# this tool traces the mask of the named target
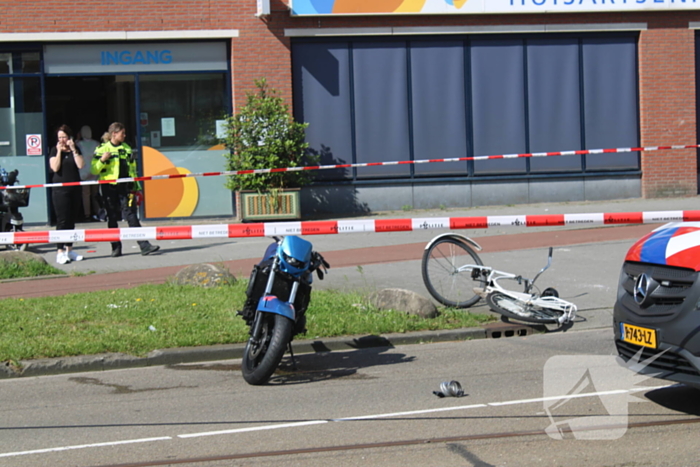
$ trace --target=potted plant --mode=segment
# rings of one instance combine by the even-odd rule
[[[239,111],[226,120],[225,136],[221,141],[229,151],[225,154],[227,169],[231,171],[283,168],[318,164],[318,158],[306,153],[307,145],[304,131],[308,124],[294,121],[287,106],[276,90],[269,88],[266,79],[262,78],[255,81],[256,91],[247,93],[247,102]],[[299,188],[311,182],[311,174],[307,171],[283,171],[285,172],[234,175],[228,177],[226,187],[235,192],[237,213],[241,220],[299,218]]]

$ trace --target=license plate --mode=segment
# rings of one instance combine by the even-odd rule
[[[623,341],[642,346],[656,349],[657,347],[656,330],[632,325],[624,323],[620,323],[621,336]]]

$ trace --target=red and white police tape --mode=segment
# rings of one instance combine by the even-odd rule
[[[700,145],[673,145],[669,146],[639,147],[583,150],[577,150],[515,154],[508,154],[439,159],[425,159],[421,160],[359,163],[281,168],[240,170],[215,172],[178,174],[168,174],[128,178],[74,182],[25,185],[0,186],[0,190],[5,189],[34,188],[45,188],[67,186],[94,185],[109,183],[120,183],[194,177],[221,176],[228,176],[285,172],[335,169],[342,168],[354,168],[429,163],[448,162],[475,161],[495,159],[508,159],[538,157],[564,156],[647,151],[694,149],[699,149]]]
[[[413,231],[435,229],[480,229],[492,227],[524,226],[530,227],[581,225],[645,224],[685,221],[700,221],[700,210],[682,211],[603,213],[592,213],[463,217],[441,217],[394,219],[371,219],[228,224],[100,229],[14,232],[0,233],[0,244],[90,242],[98,242],[152,240],[182,240],[204,238],[233,238],[293,235],[320,235],[356,233]]]

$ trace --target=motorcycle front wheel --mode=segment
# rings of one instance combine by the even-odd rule
[[[251,385],[260,385],[266,383],[270,378],[279,364],[291,339],[293,324],[292,320],[280,315],[271,313],[262,313],[260,317],[263,321],[259,338],[256,343],[251,336],[245,348],[241,367],[244,380]]]

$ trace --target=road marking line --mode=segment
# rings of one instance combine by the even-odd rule
[[[155,441],[171,440],[173,437],[167,436],[165,437],[147,438],[121,441],[90,444],[60,447],[34,450],[9,453],[1,453],[0,457],[9,457],[33,454],[56,452],[88,448],[113,446],[138,443],[154,442]]]
[[[419,414],[433,413],[491,407],[496,407],[559,400],[639,392],[667,388],[675,384],[650,387],[637,387],[629,389],[625,389],[586,393],[499,402],[419,410],[379,414],[342,418],[323,420],[314,420],[308,421],[225,430],[177,435],[177,437],[182,439],[268,430],[325,424],[331,422],[339,422],[376,419]],[[0,458],[36,454],[56,452],[97,447],[104,447],[138,443],[172,440],[170,436],[150,438],[60,447],[8,453],[0,453]]]
[[[433,413],[452,411],[465,410],[477,408],[494,407],[542,402],[549,401],[602,396],[638,392],[644,390],[651,390],[669,387],[670,385],[653,387],[643,387],[586,393],[517,400],[480,404],[409,411],[351,417],[323,420],[315,420],[304,422],[262,426],[211,432],[184,434],[186,435],[178,435],[179,438],[188,438],[259,431],[265,430],[322,424],[330,422],[339,422],[376,419],[410,415]]]
[[[323,420],[315,420],[304,422],[282,424],[252,427],[237,429],[179,435],[178,438],[189,438],[260,431],[265,430],[296,427],[323,424],[330,422],[339,422],[376,419],[410,415],[474,409],[475,408],[496,407],[510,405],[526,404],[547,401],[600,396],[616,394],[621,394],[643,390],[657,389],[657,387],[652,388],[635,388],[627,390],[625,389],[578,394],[546,397],[480,404],[409,411],[369,415]]]
[[[369,419],[384,418],[398,416],[413,415],[446,411],[463,410],[475,408],[484,408],[488,406],[485,404],[474,404],[465,406],[451,407],[432,409],[428,409],[412,411],[390,413],[352,417],[333,419],[330,421],[337,422]]]
[[[314,421],[298,422],[274,425],[270,425],[236,429],[216,431],[178,435],[178,438],[192,438],[197,437],[218,435],[239,433],[266,430],[313,425],[328,423],[328,420],[312,420]]]
[[[544,397],[540,398],[518,400],[499,402],[488,403],[489,406],[493,406],[495,407],[500,406],[524,404],[549,401],[556,400],[554,401],[569,399],[609,395],[618,394],[622,394],[630,392],[632,390],[626,390],[622,389],[620,390],[614,390],[589,393],[572,394],[568,395]]]

